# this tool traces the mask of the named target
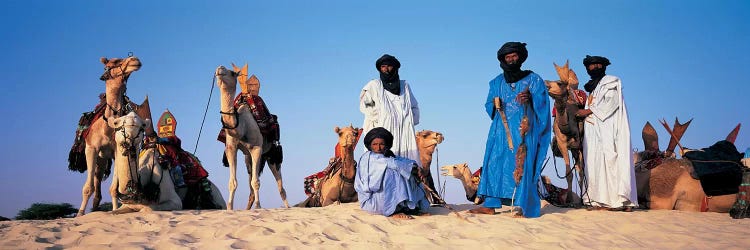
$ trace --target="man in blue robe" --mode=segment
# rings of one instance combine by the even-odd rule
[[[394,137],[390,132],[381,127],[371,129],[365,136],[364,142],[368,151],[361,156],[357,166],[354,187],[358,194],[358,199],[362,209],[371,213],[384,215],[399,219],[413,219],[412,215],[426,215],[425,210],[430,206],[426,198],[424,189],[417,181],[425,175],[424,171],[412,160],[394,155],[390,149],[393,144]]]
[[[473,209],[468,212],[483,214],[495,214],[495,208],[501,208],[504,200],[514,200],[514,205],[520,207],[521,211],[516,215],[531,218],[540,216],[540,199],[537,190],[541,170],[551,139],[551,119],[548,92],[541,77],[529,70],[521,70],[521,66],[528,56],[525,43],[515,42],[508,42],[501,47],[497,54],[503,73],[489,82],[489,90],[485,105],[486,111],[492,121],[489,131],[481,176],[477,194],[484,198],[483,206]],[[520,126],[524,115],[528,118],[529,129],[525,136],[521,135]],[[521,165],[517,166],[516,156],[522,143],[526,145],[526,156],[518,160]],[[495,98],[499,99],[499,108],[496,107]],[[518,171],[514,174],[518,166]]]

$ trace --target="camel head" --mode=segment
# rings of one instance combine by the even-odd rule
[[[228,69],[223,66],[218,66],[215,72],[215,75],[217,79],[217,84],[219,88],[233,94],[236,91],[238,72],[234,71]]]
[[[105,71],[100,79],[104,81],[121,77],[127,79],[131,73],[136,71],[140,69],[142,65],[141,61],[137,57],[133,56],[128,57],[123,59],[118,58],[114,58],[108,59],[104,57],[100,58],[100,60],[104,65]]]
[[[553,81],[545,80],[545,86],[547,89],[550,96],[555,99],[562,98],[562,97],[567,95],[568,93],[568,88],[567,83],[566,83],[562,81]]]
[[[142,120],[135,112],[131,112],[126,115],[113,119],[109,119],[107,123],[109,127],[113,128],[116,132],[114,137],[118,151],[125,153],[135,149],[139,145],[143,138],[144,133],[150,124],[150,119]]]
[[[468,163],[459,163],[461,164],[457,164],[442,166],[441,169],[441,175],[446,176],[452,176],[459,179],[463,177],[465,173],[469,173],[470,176],[471,172],[468,167]]]
[[[359,136],[363,131],[362,129],[353,127],[352,124],[348,127],[339,128],[338,126],[334,128],[334,132],[338,134],[338,143],[340,147],[347,148],[354,148],[355,145]]]
[[[416,134],[416,141],[420,152],[425,152],[431,155],[434,151],[437,144],[443,143],[444,137],[441,133],[428,130],[422,130]]]
[[[561,67],[557,65],[557,64],[553,62],[553,64],[555,68],[561,82],[565,82],[571,89],[578,89],[578,84],[579,84],[576,73],[572,70],[569,67],[569,61],[566,60],[566,64]]]

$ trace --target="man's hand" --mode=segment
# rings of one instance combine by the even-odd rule
[[[576,112],[576,117],[580,118],[584,118],[592,114],[593,112],[589,109],[580,109],[582,110],[578,110],[577,114]]]
[[[516,96],[516,101],[521,104],[526,104],[530,99],[530,91],[527,89],[523,91]]]

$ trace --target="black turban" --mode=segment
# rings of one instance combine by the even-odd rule
[[[611,64],[609,60],[605,57],[599,56],[593,56],[587,55],[583,60],[583,65],[587,67],[592,64],[602,64],[603,67],[605,67]]]
[[[504,77],[507,83],[514,83],[525,77],[529,75],[533,71],[527,70],[521,70],[521,65],[524,63],[528,56],[528,52],[526,48],[526,43],[516,42],[507,42],[498,50],[497,54],[497,58],[500,62],[502,68],[504,72]],[[517,63],[510,65],[505,62],[504,57],[508,54],[516,52],[519,57]]]
[[[377,127],[370,130],[365,136],[363,140],[366,148],[371,151],[371,144],[374,139],[379,138],[384,140],[386,149],[384,155],[389,156],[394,156],[393,152],[390,150],[393,145],[394,136],[386,129],[382,127]]]
[[[607,58],[600,56],[592,56],[588,55],[583,59],[583,63],[586,68],[587,72],[592,79],[584,85],[584,89],[588,92],[592,92],[596,88],[598,84],[601,80],[606,74],[606,67],[611,64]],[[587,67],[592,64],[601,64],[603,67],[591,70]]]
[[[395,95],[400,95],[400,79],[398,71],[401,65],[399,61],[395,57],[388,54],[385,54],[376,61],[376,68],[379,72],[381,81],[384,89]],[[389,65],[394,67],[393,71],[387,74],[380,71],[380,65]]]
[[[399,61],[393,56],[388,54],[385,54],[379,58],[376,62],[376,69],[379,71],[382,64],[393,66],[394,68],[399,69],[401,65]]]

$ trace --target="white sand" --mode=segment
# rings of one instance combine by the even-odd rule
[[[298,249],[364,249],[467,249],[614,249],[750,249],[750,219],[734,220],[728,214],[669,211],[636,211],[632,213],[562,209],[547,205],[542,210],[543,216],[535,219],[515,219],[507,213],[495,215],[476,215],[466,213],[475,205],[453,205],[468,222],[459,218],[444,208],[434,207],[429,210],[434,215],[408,220],[400,220],[364,213],[354,203],[318,208],[263,209],[248,211],[187,211],[140,213],[114,215],[104,212],[95,212],[79,218],[44,221],[12,221],[0,222],[0,249],[28,249],[57,248],[100,249],[104,248],[133,249],[153,248],[160,249],[226,249],[230,248],[251,249],[285,248]]]

